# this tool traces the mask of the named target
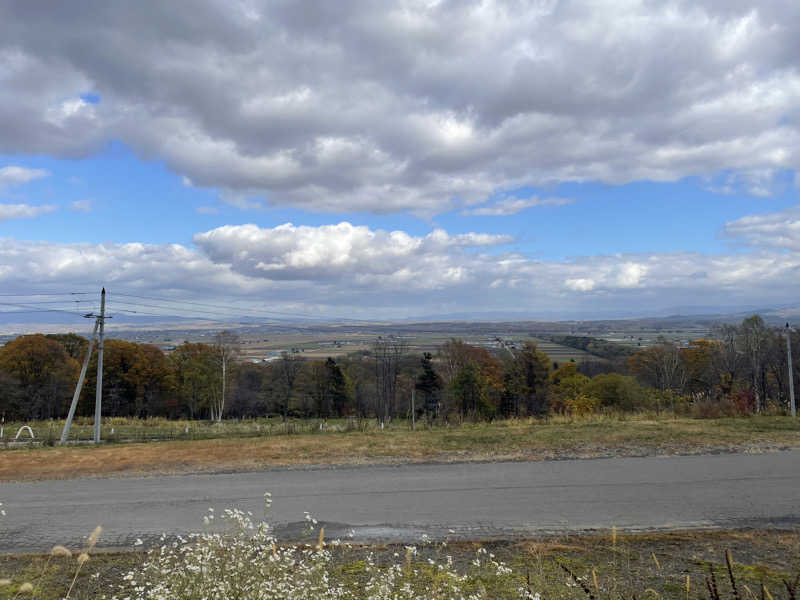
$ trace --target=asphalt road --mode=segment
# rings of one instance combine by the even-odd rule
[[[263,493],[270,490],[274,503],[269,516],[281,536],[297,539],[303,532],[304,511],[308,511],[326,525],[326,537],[344,537],[352,530],[357,540],[419,541],[422,536],[479,539],[522,536],[539,533],[606,529],[614,525],[623,530],[758,527],[796,527],[800,522],[800,450],[768,454],[630,458],[539,462],[442,464],[299,470],[273,470],[245,473],[113,479],[87,479],[25,483],[0,483],[0,498],[8,515],[0,518],[0,553],[48,550],[55,543],[76,547],[98,523],[104,526],[100,547],[131,547],[137,538],[152,544],[162,532],[173,535],[203,530],[203,517],[212,506],[218,516],[227,506],[249,510],[259,517],[264,514]]]

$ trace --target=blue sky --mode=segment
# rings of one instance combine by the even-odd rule
[[[0,57],[7,68],[0,72],[0,285],[10,293],[50,290],[66,293],[86,284],[187,300],[205,299],[305,313],[389,318],[442,313],[528,312],[533,316],[647,314],[679,306],[791,304],[800,267],[800,81],[796,3],[699,3],[533,2],[431,3],[402,0],[379,7],[348,0],[329,14],[317,4],[206,0],[190,15],[163,12],[159,4],[52,7],[0,4]]]
[[[561,206],[535,206],[509,216],[466,215],[459,209],[428,217],[420,217],[406,212],[382,215],[361,212],[319,213],[269,206],[269,196],[253,197],[263,206],[244,210],[224,203],[215,189],[201,189],[185,185],[180,175],[170,170],[163,162],[142,159],[120,142],[112,142],[104,150],[87,158],[67,160],[43,156],[0,155],[0,163],[47,171],[50,175],[2,192],[3,201],[59,206],[58,210],[34,220],[7,220],[0,225],[3,236],[66,243],[142,242],[150,244],[192,244],[193,234],[224,225],[252,223],[268,229],[286,223],[319,226],[344,220],[373,229],[402,230],[421,237],[437,227],[452,233],[480,232],[512,235],[515,241],[492,251],[513,249],[544,260],[559,260],[578,255],[688,251],[707,253],[731,252],[741,245],[724,235],[725,224],[745,216],[772,213],[789,209],[797,203],[798,194],[792,170],[776,174],[773,193],[768,197],[757,197],[742,189],[726,193],[714,192],[706,178],[688,177],[669,183],[641,181],[618,185],[591,182],[517,188],[509,192],[520,199],[534,196],[566,198],[572,202]],[[75,203],[86,202],[86,208],[76,210]],[[722,172],[716,178],[724,180],[730,173]]]

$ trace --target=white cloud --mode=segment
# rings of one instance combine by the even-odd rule
[[[48,171],[40,169],[33,169],[12,165],[8,165],[0,168],[0,190],[8,187],[25,184],[36,179],[42,178],[51,175]]]
[[[614,184],[642,180],[669,181],[728,172],[739,175],[748,194],[770,195],[772,172],[800,168],[800,73],[797,68],[800,21],[796,0],[753,3],[708,0],[571,2],[490,0],[478,3],[395,0],[387,4],[345,0],[326,6],[252,0],[233,11],[225,0],[195,2],[192,11],[169,11],[163,3],[145,0],[133,14],[124,5],[49,7],[23,2],[2,4],[0,55],[0,152],[81,157],[119,139],[146,157],[162,160],[192,186],[221,189],[233,205],[288,205],[314,211],[384,213],[409,210],[422,215],[472,207],[522,186],[593,180]],[[476,209],[478,214],[510,214],[518,208],[512,200]],[[80,97],[90,89],[103,100],[93,104]]]
[[[776,180],[779,174],[778,169],[744,169],[739,171],[727,173],[722,177],[708,178],[705,188],[713,193],[725,195],[740,194],[748,194],[752,196],[765,198],[773,195]]]
[[[565,288],[572,290],[582,292],[587,292],[593,290],[596,284],[592,279],[584,278],[571,278],[564,281]]]
[[[618,313],[622,308],[646,314],[676,306],[685,306],[702,299],[702,305],[764,304],[796,301],[796,281],[800,266],[800,252],[789,247],[723,254],[705,254],[688,252],[579,256],[564,260],[540,260],[514,252],[502,252],[506,238],[482,234],[452,234],[438,229],[423,235],[358,227],[346,222],[315,227],[284,225],[268,229],[252,225],[221,227],[195,235],[196,249],[180,245],[116,244],[65,244],[0,240],[0,287],[11,292],[38,289],[72,290],[90,280],[111,290],[212,302],[236,301],[237,305],[269,310],[347,316],[362,319],[454,312],[518,311],[521,307],[538,314]],[[111,296],[117,309],[134,308]]]
[[[26,204],[0,204],[0,222],[10,219],[33,218],[52,212],[57,209],[55,206],[45,205],[38,206]]]
[[[435,288],[448,281],[465,279],[463,267],[452,259],[465,248],[494,246],[514,241],[510,236],[471,233],[452,235],[438,229],[423,237],[414,237],[402,231],[388,232],[342,222],[338,224],[315,227],[286,224],[266,230],[255,225],[225,226],[194,236],[194,243],[216,263],[229,264],[233,271],[253,277],[278,280],[348,280],[359,285],[379,284],[392,287],[396,284],[418,288]]]
[[[793,208],[784,211],[760,215],[747,216],[725,224],[725,234],[731,238],[740,240],[748,245],[763,248],[775,248],[796,251],[800,251],[800,208]]]
[[[561,206],[573,203],[574,199],[562,198],[539,198],[535,196],[530,198],[520,198],[512,197],[501,199],[487,206],[482,206],[467,210],[462,211],[462,214],[469,215],[492,216],[506,216],[516,214],[528,208],[546,206]]]
[[[649,269],[646,265],[633,262],[627,262],[619,265],[619,272],[617,278],[617,283],[619,287],[626,288],[630,288],[639,286],[643,277],[646,275]]]
[[[91,211],[92,204],[91,200],[87,199],[80,199],[82,200],[77,200],[70,203],[70,209],[77,212],[82,212],[87,213]]]

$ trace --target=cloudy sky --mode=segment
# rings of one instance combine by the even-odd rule
[[[505,0],[288,1],[208,0],[184,4],[114,0],[43,3],[0,0],[0,286],[7,311],[31,306],[61,309],[61,296],[18,297],[10,294],[85,292],[107,286],[118,310],[161,313],[156,297],[232,306],[251,311],[366,318],[508,311],[542,315],[650,314],[676,307],[795,304],[800,266],[800,4],[795,0]]]

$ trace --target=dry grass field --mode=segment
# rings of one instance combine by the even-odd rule
[[[323,430],[315,426],[274,425],[270,428],[251,425],[245,434],[242,423],[225,423],[216,430],[217,439],[194,439],[89,445],[17,447],[0,446],[0,481],[249,470],[310,465],[342,465],[432,461],[441,462],[504,460],[538,460],[573,457],[577,458],[715,452],[759,452],[800,447],[800,421],[784,417],[769,416],[745,418],[699,419],[664,417],[626,417],[593,416],[581,419],[515,420],[492,423],[418,428],[412,432],[404,421],[382,431],[372,425],[365,431],[335,425]]]

